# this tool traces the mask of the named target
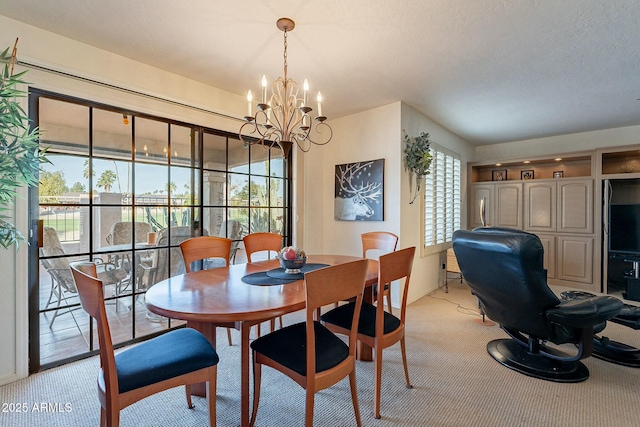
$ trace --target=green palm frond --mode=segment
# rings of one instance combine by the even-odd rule
[[[38,128],[33,127],[26,113],[20,104],[18,99],[28,97],[28,92],[21,90],[19,86],[28,84],[23,78],[27,70],[13,74],[10,64],[16,60],[14,54],[9,54],[9,47],[0,54],[0,61],[4,64],[0,77],[0,212],[8,211],[13,205],[15,198],[19,196],[18,189],[23,186],[38,186],[38,178],[41,164],[50,162],[46,156],[46,149],[41,148],[39,144],[40,133]],[[1,215],[0,220],[0,245],[6,248],[16,243],[16,250],[21,242],[27,242],[26,238],[12,223],[8,222],[8,217]]]

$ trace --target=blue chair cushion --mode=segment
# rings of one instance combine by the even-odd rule
[[[307,369],[306,362],[306,322],[301,322],[275,331],[254,340],[250,345],[253,350],[302,375],[306,376]],[[324,371],[337,365],[346,359],[349,354],[349,349],[347,344],[321,324],[314,321],[314,327],[316,342],[316,373]]]
[[[202,334],[192,328],[183,328],[166,333],[115,355],[119,388],[119,394],[129,391],[217,364],[220,358],[211,344]]]
[[[331,310],[321,316],[322,321],[328,323],[347,329],[351,329],[351,324],[355,307],[355,303],[347,303]],[[358,328],[358,333],[363,335],[375,337],[376,306],[368,303],[363,303],[362,305]],[[383,328],[384,334],[388,334],[400,327],[400,319],[385,311],[384,313]]]

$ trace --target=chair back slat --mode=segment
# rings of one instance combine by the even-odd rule
[[[200,236],[188,239],[179,244],[185,263],[185,269],[187,273],[191,272],[191,263],[202,260],[209,258],[223,258],[228,266],[229,265],[231,248],[233,241],[227,238],[212,236]]]
[[[388,283],[406,277],[410,277],[412,269],[415,251],[415,247],[409,247],[384,255],[379,258],[379,272],[378,279],[380,283]]]
[[[243,238],[243,240],[248,262],[252,262],[252,255],[257,252],[264,251],[273,251],[277,254],[282,248],[282,244],[283,236],[279,234],[263,232],[257,232],[249,234]]]
[[[403,287],[400,293],[402,296],[400,320],[403,325],[405,322],[405,318],[409,284],[411,275],[416,247],[408,247],[379,257],[378,276],[379,283],[384,283],[388,284],[389,288],[393,287],[396,283]],[[377,296],[377,309],[380,314],[377,319],[380,323],[379,327],[382,331],[382,311],[384,310],[383,297],[383,293],[379,292]]]
[[[319,307],[339,301],[347,300],[363,292],[367,269],[367,259],[359,260],[315,270],[305,273],[305,284],[307,300],[307,310],[314,310]],[[334,284],[339,282],[340,286],[334,286]]]
[[[367,258],[367,252],[370,250],[378,250],[384,252],[391,252],[396,250],[398,240],[398,236],[390,232],[379,231],[375,232],[370,232],[361,234],[362,246],[362,256]]]
[[[367,259],[355,261],[314,270],[305,274],[306,308],[306,334],[307,356],[307,372],[316,372],[316,358],[314,316],[316,316],[316,309],[325,305],[356,297],[355,308],[352,320],[352,327],[349,337],[349,354],[351,358],[355,358],[357,332],[363,298],[367,269]],[[313,376],[307,375],[308,387],[314,388],[315,380]]]

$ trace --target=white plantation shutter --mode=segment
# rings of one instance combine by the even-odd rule
[[[460,229],[461,163],[458,155],[432,144],[430,150],[433,158],[430,169],[430,174],[426,176],[424,194],[424,247],[432,246],[451,242],[454,230]]]

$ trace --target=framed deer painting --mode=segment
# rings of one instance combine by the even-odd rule
[[[384,159],[335,165],[335,183],[334,216],[335,220],[356,221],[384,221],[383,197]]]

